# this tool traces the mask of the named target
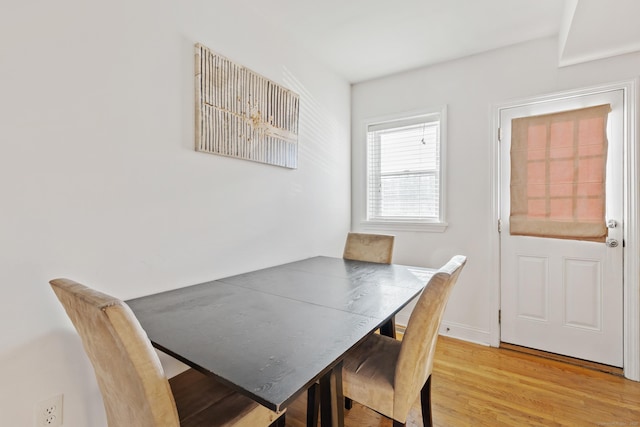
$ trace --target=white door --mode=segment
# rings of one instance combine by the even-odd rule
[[[531,103],[500,110],[500,166],[501,186],[500,190],[501,324],[501,341],[513,344],[619,367],[623,367],[623,223],[623,180],[624,94],[622,88],[602,92]],[[608,146],[606,172],[606,218],[609,225],[607,243],[551,238],[510,235],[510,188],[511,166],[510,152],[512,119],[579,109],[609,103],[612,108],[607,121]]]

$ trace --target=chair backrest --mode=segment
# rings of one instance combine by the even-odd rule
[[[344,259],[360,261],[365,261],[386,264],[391,264],[393,253],[394,239],[394,235],[371,234],[357,233],[349,232],[347,238],[343,255]]]
[[[408,414],[412,404],[416,399],[431,373],[433,366],[433,361],[439,328],[449,296],[466,261],[466,256],[456,255],[435,273],[430,279],[418,300],[408,322],[402,341],[400,353],[398,357],[394,382],[394,414]]]
[[[57,279],[49,281],[55,293],[62,304],[81,338],[86,352],[93,366],[102,395],[107,417],[109,427],[178,427],[180,423],[173,395],[159,359],[148,338],[132,311],[124,302],[67,279]]]

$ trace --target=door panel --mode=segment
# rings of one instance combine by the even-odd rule
[[[548,258],[544,257],[522,256],[517,256],[518,267],[517,285],[518,297],[518,303],[517,312],[518,316],[532,320],[543,321],[548,321]]]
[[[575,259],[564,259],[564,264],[565,304],[564,311],[565,325],[569,326],[597,331],[602,331],[602,300],[601,296],[604,290],[601,278],[601,262],[597,260]]]
[[[602,92],[522,105],[500,110],[501,145],[500,150],[501,184],[500,193],[502,230],[500,234],[501,272],[501,341],[615,366],[622,367],[623,351],[622,327],[623,323],[623,264],[622,226],[623,198],[623,90],[611,90]],[[608,117],[607,126],[608,145],[606,175],[606,219],[616,221],[617,226],[608,230],[608,239],[616,239],[620,244],[616,247],[608,247],[606,243],[525,236],[511,236],[509,232],[511,167],[510,160],[511,119],[571,110],[610,103],[612,110]]]

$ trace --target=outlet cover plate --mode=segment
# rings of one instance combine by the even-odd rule
[[[62,426],[63,414],[63,395],[59,394],[36,404],[35,409],[35,427],[58,427]]]

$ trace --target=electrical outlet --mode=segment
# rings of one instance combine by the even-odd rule
[[[63,416],[63,395],[59,394],[48,399],[40,402],[35,407],[35,427],[57,427],[62,426]]]

